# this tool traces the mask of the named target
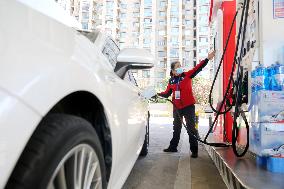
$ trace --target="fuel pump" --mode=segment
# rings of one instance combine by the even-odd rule
[[[236,156],[243,156],[248,148],[248,140],[250,144],[250,151],[254,153],[258,157],[270,157],[267,159],[275,158],[275,154],[284,158],[284,152],[283,148],[284,140],[284,94],[283,89],[284,67],[284,63],[283,59],[284,55],[284,36],[283,38],[284,28],[283,9],[284,1],[238,0],[238,4],[246,7],[245,12],[237,15],[237,30],[242,31],[241,34],[236,36],[236,46],[234,60],[234,64],[232,65],[233,79],[229,78],[229,83],[232,82],[229,91],[229,96],[226,89],[223,95],[226,99],[226,108],[219,113],[224,113],[229,110],[233,117],[232,140],[232,145]],[[272,166],[267,163],[267,167],[271,169],[280,166]],[[216,90],[224,91],[225,85]],[[227,70],[223,62],[223,70]],[[223,77],[224,81],[228,78]]]

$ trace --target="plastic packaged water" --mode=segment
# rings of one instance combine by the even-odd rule
[[[259,88],[258,85],[258,80],[259,70],[259,66],[256,66],[254,72],[255,70],[255,77],[254,82],[255,88],[255,92],[257,92]]]
[[[256,66],[256,91],[260,91],[260,90],[264,89],[264,69],[263,65],[260,64],[257,68]]]
[[[274,68],[275,71],[274,76],[274,80],[275,80],[272,85],[272,90],[275,91],[281,91],[282,89],[282,85],[283,79],[284,69],[282,65],[279,64],[281,63],[277,63]]]
[[[272,64],[271,69],[271,77],[270,86],[270,90],[275,91],[277,91],[278,87],[278,85],[276,79],[276,67],[278,67],[274,64]]]
[[[267,67],[265,68],[264,69],[264,90],[268,90],[266,91],[270,90],[270,83],[271,77],[270,73],[271,71],[271,67]]]
[[[251,73],[251,89],[253,94],[256,90],[256,80],[255,82],[256,76],[256,70],[253,70]]]
[[[280,79],[279,80],[279,84],[280,90],[284,91],[284,64],[283,62],[280,66],[279,70],[280,76],[279,74]]]

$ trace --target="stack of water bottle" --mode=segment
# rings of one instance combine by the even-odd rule
[[[272,64],[271,66],[267,67],[265,67],[261,64],[254,69],[251,73],[251,85],[252,93],[263,90],[270,91],[284,91],[284,63],[281,64],[277,62],[276,64]]]
[[[251,91],[252,89],[250,104],[251,104],[250,115],[250,151],[257,155],[257,164],[263,166],[268,170],[274,172],[284,173],[284,98],[284,47],[282,47],[283,52],[279,53],[278,62],[266,67],[260,64],[251,72]]]

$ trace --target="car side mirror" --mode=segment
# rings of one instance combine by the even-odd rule
[[[146,50],[144,49],[130,48],[126,48],[122,50],[121,50],[117,58],[117,63],[115,67],[114,71],[119,77],[124,78],[125,75],[128,70],[149,69],[153,67],[154,65],[154,58],[152,54]]]

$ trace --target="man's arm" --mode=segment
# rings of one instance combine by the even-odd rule
[[[172,88],[171,90],[170,85],[169,82],[165,91],[157,94],[157,95],[162,97],[167,98],[172,94]]]

